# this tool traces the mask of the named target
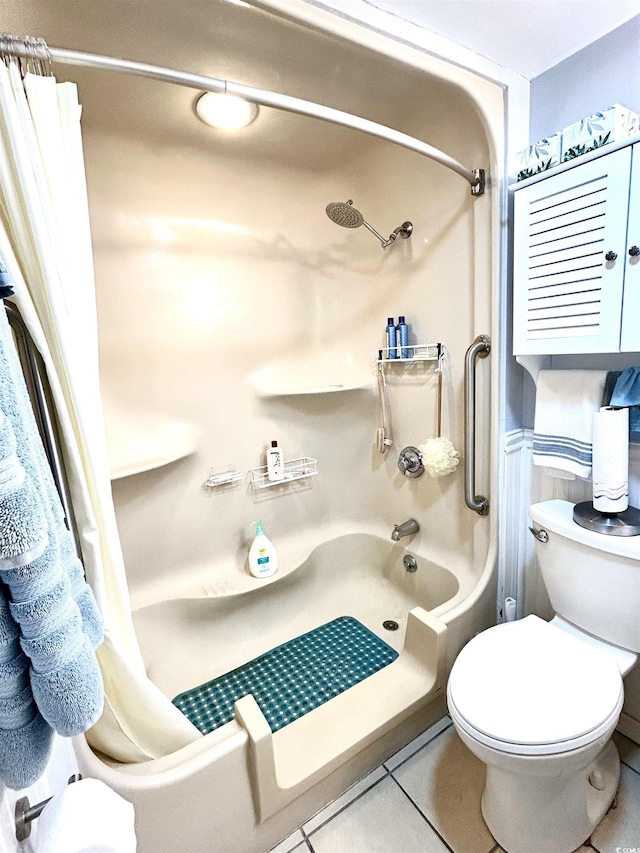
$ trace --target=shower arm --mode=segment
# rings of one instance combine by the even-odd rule
[[[278,93],[224,80],[128,60],[49,46],[38,39],[40,53],[39,58],[65,64],[122,72],[209,92],[233,94],[258,104],[293,113],[316,118],[339,125],[352,128],[394,143],[423,155],[454,171],[470,183],[472,195],[479,196],[485,192],[485,171],[481,169],[470,170],[442,151],[402,132],[352,114],[316,103]],[[26,58],[34,58],[34,47],[19,38],[6,38],[2,46],[4,53]]]
[[[413,225],[409,222],[405,222],[391,233],[388,239],[386,239],[373,228],[364,218],[361,223],[373,234],[379,239],[382,245],[382,248],[386,248],[394,243],[398,236],[399,235],[405,239],[409,237],[413,230]]]

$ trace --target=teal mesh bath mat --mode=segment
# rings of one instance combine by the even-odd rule
[[[252,693],[273,733],[386,666],[398,657],[398,653],[353,617],[343,616],[289,641],[227,674],[178,695],[173,702],[202,733],[206,734],[233,719],[235,700]]]

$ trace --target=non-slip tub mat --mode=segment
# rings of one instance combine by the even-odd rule
[[[234,702],[249,693],[253,694],[273,733],[388,665],[398,657],[398,653],[353,617],[343,616],[285,643],[228,673],[200,686],[179,694],[173,702],[204,735],[234,719]]]

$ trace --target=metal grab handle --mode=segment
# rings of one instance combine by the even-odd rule
[[[489,503],[486,497],[475,494],[475,400],[476,393],[475,370],[475,363],[477,358],[484,358],[488,356],[491,350],[490,339],[484,335],[479,335],[468,349],[465,358],[465,375],[464,379],[465,401],[465,452],[464,456],[465,468],[465,501],[468,507],[481,515],[487,515],[489,507]]]

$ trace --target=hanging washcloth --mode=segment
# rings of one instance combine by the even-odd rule
[[[587,479],[590,475],[592,464],[592,415],[600,409],[607,371],[563,370],[544,370],[539,372],[537,380],[536,405],[533,444],[533,460],[535,465],[558,471],[560,476],[568,474]]]
[[[607,375],[604,391],[602,406],[629,407],[629,429],[631,433],[640,433],[640,368],[630,368],[626,371],[610,371]],[[612,403],[615,394],[616,400],[625,399],[630,402],[620,402]],[[619,389],[618,380],[622,380]],[[623,379],[626,373],[627,377]]]
[[[628,407],[640,404],[640,367],[630,367],[621,373],[617,380],[611,399],[610,404],[615,407]]]

